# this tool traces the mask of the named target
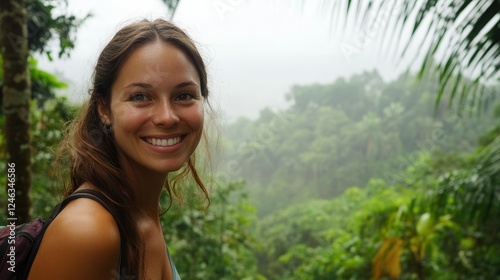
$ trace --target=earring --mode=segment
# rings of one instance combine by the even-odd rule
[[[105,130],[108,132],[112,132],[112,125],[105,125]]]

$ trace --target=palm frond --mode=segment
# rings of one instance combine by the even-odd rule
[[[471,224],[481,224],[490,219],[494,219],[500,215],[500,135],[482,151],[474,162],[471,169],[453,172],[443,175],[439,186],[428,195],[428,202],[436,216],[441,215],[451,210],[456,214],[456,218]]]
[[[474,111],[480,111],[491,102],[491,95],[486,100],[483,95],[486,86],[497,83],[500,79],[499,68],[500,70],[500,1],[494,0],[471,1],[467,0],[414,0],[388,1],[370,0],[357,2],[346,0],[346,5],[333,5],[332,14],[338,14],[344,12],[348,17],[355,6],[355,25],[359,16],[362,16],[362,24],[366,24],[370,18],[369,14],[380,15],[381,11],[394,11],[394,7],[398,5],[398,13],[395,17],[393,29],[388,28],[387,21],[382,35],[383,41],[389,40],[388,46],[392,48],[392,42],[398,43],[405,31],[410,33],[409,39],[406,43],[396,47],[397,51],[391,53],[401,53],[401,58],[407,56],[411,46],[418,43],[421,53],[437,62],[432,70],[438,70],[440,83],[436,105],[436,110],[440,105],[441,100],[447,100],[449,106],[456,106]],[[426,58],[421,66],[419,77],[423,77],[425,72],[429,70]],[[465,81],[475,81],[473,86],[468,85]],[[341,6],[346,7],[344,11],[337,11]],[[387,30],[393,30],[392,34],[386,35]],[[324,4],[331,1],[324,0]]]

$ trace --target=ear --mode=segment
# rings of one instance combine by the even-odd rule
[[[111,125],[110,112],[109,105],[104,102],[105,101],[101,99],[101,100],[97,102],[97,107],[100,118],[104,125]]]

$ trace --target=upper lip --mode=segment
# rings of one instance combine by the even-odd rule
[[[170,139],[178,137],[183,137],[187,134],[185,133],[176,133],[172,134],[159,134],[144,136],[140,138],[146,139],[148,138],[163,139]]]

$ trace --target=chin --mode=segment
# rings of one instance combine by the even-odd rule
[[[180,170],[185,166],[187,167],[187,163],[183,162],[185,163],[176,164],[174,165],[170,164],[170,165],[163,168],[161,169],[162,173],[165,173],[176,172]]]

